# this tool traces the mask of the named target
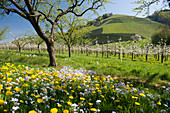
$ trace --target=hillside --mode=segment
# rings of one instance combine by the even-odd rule
[[[160,25],[160,23],[155,22],[149,19],[143,18],[136,18],[138,17],[133,18],[132,16],[122,15],[113,15],[108,18],[103,20],[103,21],[100,25],[96,26],[94,30],[89,34],[88,38],[93,38],[93,39],[97,37],[100,44],[101,43],[106,43],[107,39],[111,41],[112,42],[117,42],[120,37],[122,37],[123,41],[131,40],[131,38],[130,37],[136,34],[138,34],[142,36],[142,38],[147,38],[151,36],[154,32]]]

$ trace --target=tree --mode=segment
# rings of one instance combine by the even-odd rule
[[[5,35],[6,32],[8,32],[8,26],[3,26],[5,27],[0,28],[0,40],[2,40],[6,38]]]
[[[20,53],[21,53],[21,51],[24,47],[26,45],[31,42],[31,37],[26,37],[28,36],[23,37],[22,35],[18,38],[16,38],[11,32],[12,37],[13,35],[14,41],[11,42],[15,45],[16,45]]]
[[[67,45],[69,54],[69,57],[71,57],[71,47],[76,44],[77,44],[79,39],[84,36],[91,30],[92,30],[92,26],[88,27],[84,27],[83,25],[85,25],[86,20],[81,18],[75,18],[77,17],[71,14],[67,15],[66,15],[62,17],[59,24],[57,24],[58,27],[57,32],[60,38],[64,41],[65,45]]]
[[[159,45],[160,46],[162,51],[161,52],[161,63],[163,63],[164,54],[163,56],[164,52],[164,48],[166,45],[170,45],[170,27],[166,25],[163,25],[159,28],[161,29],[159,29],[153,34],[151,38],[152,40],[152,44],[157,45]]]
[[[170,10],[162,10],[160,11],[156,11],[150,16],[148,16],[148,18],[154,21],[159,22],[163,24],[169,25],[170,27]]]
[[[170,45],[170,27],[166,25],[163,25],[151,36],[152,44],[157,45],[161,44],[159,45],[163,46],[166,45]]]
[[[49,54],[50,62],[49,66],[57,66],[55,51],[54,44],[54,37],[56,25],[57,25],[61,17],[69,13],[71,13],[78,17],[83,16],[88,10],[94,11],[100,7],[105,5],[104,4],[109,2],[109,0],[51,0],[25,0],[1,0],[0,5],[0,9],[2,9],[4,11],[0,14],[5,14],[9,15],[11,12],[14,13],[18,14],[21,17],[29,21],[31,25],[32,25],[36,32],[45,42],[47,46],[47,50]],[[41,26],[42,24],[39,23],[46,23],[46,22],[50,23],[50,36],[47,36],[43,30]]]
[[[143,10],[145,13],[145,15],[149,15],[150,10],[150,6],[152,6],[152,5],[160,3],[160,2],[164,4],[164,6],[162,8],[169,6],[170,8],[170,1],[168,0],[135,0],[137,1],[133,3],[140,4],[138,5],[140,6],[133,9],[136,13],[137,11],[137,14],[141,13]]]
[[[38,53],[40,54],[40,45],[45,41],[43,39],[38,36],[35,36],[31,41],[31,42],[36,44],[37,46]]]

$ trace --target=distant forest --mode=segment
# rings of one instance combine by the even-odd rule
[[[156,11],[150,16],[146,17],[154,21],[164,24],[170,25],[170,9],[165,9],[167,10]]]

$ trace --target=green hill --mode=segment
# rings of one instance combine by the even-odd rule
[[[124,40],[123,41],[131,40],[131,38],[130,37],[136,34],[138,34],[142,36],[142,38],[149,38],[155,31],[160,25],[160,23],[158,23],[146,18],[136,18],[138,17],[133,18],[132,16],[122,15],[113,15],[108,18],[101,21],[103,22],[100,25],[96,26],[94,30],[86,37],[89,38],[93,38],[93,39],[97,37],[100,44],[101,43],[106,43],[107,40],[110,40],[112,42],[117,42],[120,37]]]

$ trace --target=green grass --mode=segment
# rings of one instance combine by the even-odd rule
[[[126,113],[135,113],[140,112],[159,113],[164,111],[168,112],[169,95],[168,90],[170,78],[169,77],[170,73],[169,72],[169,60],[162,64],[151,56],[146,63],[143,57],[136,58],[132,62],[130,57],[123,58],[122,64],[117,57],[109,56],[109,58],[102,58],[100,53],[97,59],[94,53],[87,56],[84,54],[72,54],[72,58],[68,58],[68,53],[58,54],[57,52],[57,58],[58,68],[49,67],[41,67],[48,65],[49,61],[47,52],[42,52],[39,55],[37,51],[24,51],[20,54],[15,50],[0,50],[0,113],[10,113],[13,108],[18,107],[15,111],[18,113],[37,113],[39,110],[45,113],[49,113],[53,110],[56,110],[61,113],[67,110],[71,113],[75,110],[78,112],[82,111],[92,113],[95,111],[100,110],[101,113],[105,112],[109,113],[113,112]],[[72,66],[76,69],[83,68],[96,71],[96,73],[87,73],[84,71],[71,69]],[[155,87],[150,87],[149,83],[157,83],[159,81],[166,83],[164,84],[160,84]],[[77,109],[73,109],[73,105],[79,106]],[[71,67],[68,69],[63,66]]]
[[[92,70],[96,71],[98,75],[107,75],[123,77],[128,78],[137,78],[140,80],[142,79],[143,81],[151,83],[153,82],[155,83],[159,81],[165,81],[169,82],[170,80],[170,76],[169,67],[170,69],[169,61],[164,62],[163,64],[158,61],[151,56],[149,56],[149,58],[147,62],[145,60],[144,55],[142,58],[141,56],[137,58],[138,57],[136,57],[133,62],[130,55],[124,57],[121,64],[120,59],[118,59],[118,54],[115,58],[113,55],[108,57],[107,59],[105,55],[103,59],[100,53],[98,58],[95,54],[91,54],[87,57],[86,54],[72,54],[71,58],[68,57],[68,53],[60,54],[57,53],[56,56],[59,69],[60,68],[64,66],[70,66],[76,68],[84,68],[88,70]],[[30,52],[32,51],[25,51],[20,55],[16,55],[17,51],[12,51],[10,52],[5,50],[3,54],[0,55],[0,59],[3,61],[12,62],[17,62],[38,66],[47,66],[49,63],[48,55],[47,52],[43,52],[39,55],[36,51]],[[38,55],[35,57],[26,57],[26,55],[29,55],[32,54]]]
[[[83,112],[93,113],[97,111],[110,113],[114,112],[125,113],[135,113],[140,112],[159,113],[163,111],[168,112],[168,105],[169,99],[168,90],[167,86],[154,92],[146,88],[133,86],[132,82],[126,83],[120,81],[116,78],[108,75],[102,76],[92,73],[87,73],[83,71],[79,70],[72,70],[65,68],[59,71],[53,68],[49,69],[50,68],[37,69],[39,68],[31,68],[27,66],[23,65],[19,65],[12,63],[4,63],[0,62],[1,66],[0,67],[0,112],[3,113],[14,111],[17,113],[36,113],[40,112],[45,113],[62,113],[69,113],[78,112],[85,111]]]
[[[107,38],[105,37],[109,36],[109,40],[111,40],[115,42],[117,42],[120,37],[124,38],[123,39],[123,41],[132,40],[129,38],[133,35],[138,34],[142,36],[144,38],[150,38],[150,37],[160,25],[160,23],[155,22],[145,18],[136,18],[138,17],[132,18],[131,16],[121,15],[114,15],[110,17],[104,20],[103,19],[103,24],[99,25],[101,26],[96,27],[88,37],[90,38],[94,38],[98,37],[99,41],[99,43],[102,43],[102,40],[105,44],[107,40]]]

